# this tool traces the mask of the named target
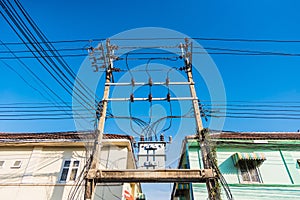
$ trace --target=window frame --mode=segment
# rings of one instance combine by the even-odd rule
[[[13,169],[17,169],[21,168],[22,164],[22,161],[20,160],[15,160],[12,166],[10,167]],[[19,165],[15,165],[17,161],[18,163],[19,161]]]
[[[80,168],[80,160],[74,159],[64,159],[62,163],[61,170],[61,172],[58,180],[59,180],[60,183],[75,182],[78,177],[78,172]],[[75,171],[75,175],[73,179],[72,176],[71,177],[73,171]],[[66,164],[68,161],[69,163],[69,165],[67,167]],[[65,179],[61,179],[63,178],[64,175],[65,177]],[[66,175],[63,174],[66,173]],[[76,165],[74,164],[77,163]],[[64,171],[66,170],[67,172]]]
[[[1,165],[0,163],[0,168],[1,170],[4,166],[5,162],[4,160],[0,160]]]
[[[254,160],[240,160],[238,163],[238,169],[240,179],[240,183],[251,184],[259,184],[263,183],[263,180],[262,180],[259,168],[258,161]],[[244,179],[243,173],[246,173],[246,174],[249,179],[249,181]],[[252,169],[249,165],[251,161],[252,167]],[[241,163],[243,163],[245,167],[243,168]],[[252,177],[254,177],[258,180],[253,180],[255,179]],[[243,171],[242,169],[244,169],[244,172]],[[252,173],[255,172],[255,174]]]

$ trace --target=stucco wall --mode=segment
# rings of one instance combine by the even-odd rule
[[[70,192],[74,191],[77,182],[72,181],[60,182],[60,178],[62,171],[62,166],[65,160],[71,159],[80,161],[80,164],[77,175],[81,172],[86,162],[86,153],[84,147],[72,146],[62,147],[64,146],[42,146],[44,147],[38,146],[0,147],[0,160],[6,161],[0,171],[0,199],[21,200],[25,199],[38,200],[44,199],[57,200],[68,199],[70,196]],[[128,161],[129,151],[124,142],[124,144],[120,146],[111,144],[102,146],[100,164],[101,168],[118,169],[125,169],[129,166]],[[101,199],[104,195],[104,199],[116,199],[116,197],[123,199],[122,195],[124,184],[117,184],[113,185],[100,185],[96,187],[96,199]],[[83,199],[84,185],[78,188],[78,194],[71,200],[79,199]],[[10,168],[16,160],[22,161],[21,168]],[[133,190],[136,194],[138,187],[134,187]]]
[[[227,182],[233,195],[234,199],[238,200],[261,199],[274,199],[278,200],[295,199],[299,199],[300,195],[300,168],[297,163],[297,159],[300,159],[300,148],[297,146],[282,145],[277,147],[275,145],[269,146],[250,144],[244,144],[240,146],[236,145],[224,145],[216,146],[216,155],[219,168]],[[232,156],[237,152],[249,153],[254,152],[260,152],[265,154],[266,159],[259,167],[262,183],[250,184],[242,184],[241,177],[239,173],[238,167],[234,166]],[[188,146],[186,154],[188,155],[188,161],[191,169],[199,169],[202,165],[200,148],[196,146],[194,140]],[[193,183],[192,186],[192,193],[195,200],[202,199],[206,200],[208,198],[207,193],[206,185]],[[223,191],[223,199],[227,199]]]
[[[233,196],[234,200],[284,200],[295,200],[299,199],[300,189],[299,187],[266,187],[262,186],[258,187],[252,186],[247,187],[237,186],[230,186],[230,189]],[[207,200],[208,196],[207,194],[207,190],[205,184],[193,184],[193,188],[194,200]],[[222,193],[222,199],[227,199],[223,191]]]
[[[292,184],[286,168],[283,161],[284,157],[283,158],[278,150],[271,150],[273,151],[258,149],[248,149],[238,148],[230,151],[228,149],[224,150],[221,150],[221,152],[217,152],[217,156],[218,164],[223,175],[228,183],[241,183],[238,171],[238,168],[234,164],[231,156],[237,152],[260,152],[265,153],[266,159],[259,167],[259,169],[262,181],[265,184]],[[295,161],[294,163],[294,168],[296,169]],[[273,175],[276,174],[276,176]]]

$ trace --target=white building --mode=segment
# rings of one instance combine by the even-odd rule
[[[52,200],[83,199],[85,186],[84,175],[86,170],[85,166],[89,157],[87,149],[88,145],[93,141],[86,139],[90,133],[60,132],[58,133],[0,133],[0,195],[1,199],[17,200],[31,199],[29,200]],[[129,136],[110,134],[105,134],[101,152],[100,165],[102,168],[115,169],[135,169],[135,162],[132,145],[132,138]],[[95,199],[103,200],[118,199],[134,199],[141,190],[139,184],[131,183],[119,183],[109,184],[99,184],[96,186]],[[131,194],[132,198],[128,198]]]

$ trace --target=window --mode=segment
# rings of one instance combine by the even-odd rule
[[[5,161],[0,161],[0,168],[3,168],[4,164]]]
[[[241,176],[243,182],[248,183],[260,183],[262,182],[260,176],[259,170],[257,166],[259,166],[258,165],[257,161],[253,160],[241,160],[238,162]]]
[[[18,160],[14,162],[13,166],[10,167],[12,168],[20,168],[22,163],[20,160]]]
[[[74,161],[69,160],[65,160],[63,164],[62,172],[61,174],[60,181],[62,182],[71,181],[75,181],[77,176],[77,173],[79,168],[79,164],[80,162],[76,160]]]
[[[264,153],[260,152],[244,152],[246,153],[240,152],[238,152],[232,155],[233,164],[238,168],[238,169],[241,179],[240,179],[242,183],[262,183],[262,178],[261,180],[260,172],[258,167],[266,160],[266,157]]]

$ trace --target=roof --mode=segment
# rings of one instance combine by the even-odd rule
[[[248,140],[253,140],[251,139],[258,140],[300,140],[300,132],[241,132],[223,131],[221,132],[213,131],[210,134],[210,138],[213,139],[225,139]],[[191,139],[195,138],[195,136],[187,136],[187,139]]]
[[[35,133],[14,133],[0,132],[0,141],[5,142],[3,141],[11,140],[9,141],[16,140],[14,141],[23,140],[72,140],[93,139],[95,135],[96,134],[92,131],[78,132],[74,132],[68,131],[70,132],[55,132]],[[132,141],[133,137],[128,135],[114,134],[104,134],[103,137],[105,139],[126,139]]]
[[[300,132],[221,132],[219,133],[212,133],[211,138],[215,138],[226,139],[243,139],[247,140],[254,139],[265,140],[269,139],[274,140],[300,140]]]

